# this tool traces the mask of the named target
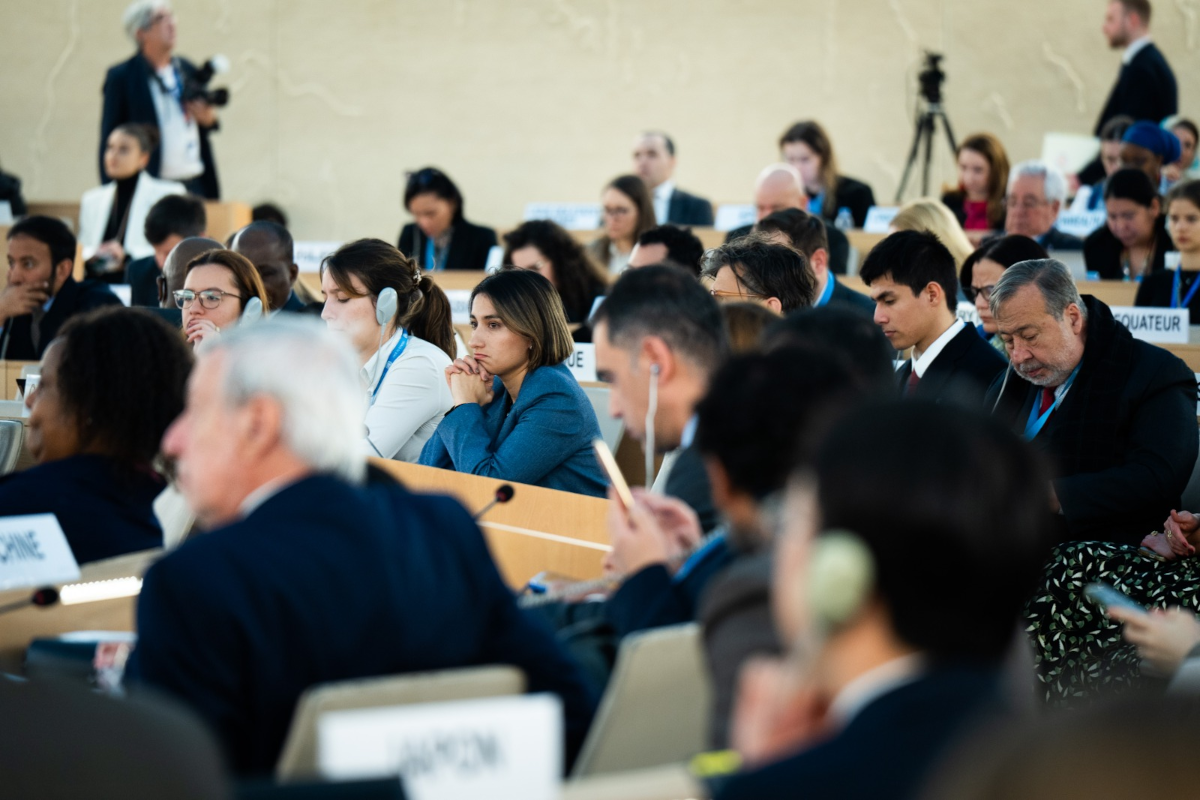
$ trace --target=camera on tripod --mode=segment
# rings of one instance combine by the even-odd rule
[[[947,77],[941,66],[943,54],[925,50],[923,67],[918,76],[919,92],[922,102],[918,103],[919,116],[916,120],[913,142],[896,194],[896,204],[901,202],[912,170],[919,160],[923,160],[921,192],[923,196],[929,193],[929,181],[932,158],[932,144],[938,122],[943,126],[952,156],[956,155],[957,148],[948,118],[942,104],[942,86]]]
[[[925,50],[925,66],[919,74],[920,95],[930,104],[940,104],[942,100],[942,85],[946,78],[946,74],[941,68],[942,54]]]
[[[224,88],[212,89],[208,88],[215,75],[229,72],[229,61],[225,56],[217,54],[211,58],[185,82],[183,90],[183,102],[189,102],[195,100],[199,100],[214,106],[223,107],[228,104],[230,97],[228,90]]]

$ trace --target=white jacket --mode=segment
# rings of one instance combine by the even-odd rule
[[[186,194],[186,189],[182,183],[154,178],[144,171],[139,175],[131,201],[123,246],[131,260],[153,255],[153,247],[146,239],[144,233],[144,221],[151,207],[161,198],[173,194]],[[103,237],[115,197],[116,185],[114,181],[84,192],[81,200],[78,238],[84,260],[91,258],[103,241]]]

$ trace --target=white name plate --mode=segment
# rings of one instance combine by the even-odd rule
[[[300,272],[309,273],[319,273],[322,260],[342,246],[343,242],[329,241],[295,241],[294,246],[294,258]]]
[[[1093,232],[1105,224],[1107,215],[1105,210],[1092,211],[1072,212],[1068,210],[1060,213],[1055,223],[1055,227],[1065,233],[1081,238],[1085,238]]]
[[[864,232],[875,234],[888,234],[892,222],[899,211],[899,207],[893,206],[871,206],[868,211],[863,227]]]
[[[1194,373],[1195,377],[1197,383],[1198,391],[1200,391],[1200,373]],[[1198,395],[1197,408],[1197,417],[1200,418],[1200,395]]]
[[[414,800],[463,800],[488,797],[533,800],[557,800],[563,758],[561,701],[555,696],[546,694],[332,712],[318,719],[318,766],[323,776],[340,781],[398,774],[403,779],[406,795]]]
[[[726,232],[748,225],[753,225],[756,221],[756,208],[752,205],[725,204],[718,207],[715,215],[714,226],[716,230]]]
[[[459,289],[454,290],[444,290],[451,307],[452,323],[457,325],[460,324],[469,324],[470,320],[470,304],[471,290]]]
[[[1135,338],[1154,343],[1186,344],[1189,340],[1189,309],[1176,309],[1149,307],[1126,307],[1112,306],[1111,310],[1116,320],[1128,328]]]
[[[956,311],[957,318],[966,324],[972,326],[978,326],[981,322],[977,307],[971,302],[962,301],[957,304]]]
[[[80,576],[79,568],[57,520],[53,514],[0,517],[0,591],[28,588],[36,588],[78,580]]]
[[[550,220],[569,230],[594,230],[600,227],[602,206],[594,203],[528,203],[525,207],[523,221],[538,220]]]
[[[579,382],[597,382],[597,375],[595,361],[595,345],[588,343],[576,343],[573,352],[564,363]]]

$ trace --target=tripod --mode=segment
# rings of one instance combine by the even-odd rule
[[[918,160],[922,142],[924,142],[922,177],[922,196],[927,196],[929,191],[929,174],[932,157],[932,147],[937,121],[940,120],[945,130],[952,156],[954,156],[957,149],[955,139],[947,116],[940,102],[926,102],[924,109],[916,122],[913,142],[896,196],[895,203],[899,205],[914,165]]]

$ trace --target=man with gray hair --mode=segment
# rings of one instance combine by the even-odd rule
[[[792,208],[807,211],[808,199],[799,170],[791,164],[782,162],[766,166],[760,173],[755,184],[756,223],[770,214]],[[828,243],[829,269],[836,274],[846,274],[849,255],[849,242],[844,233],[835,227],[826,223],[825,227]],[[726,243],[751,233],[754,226],[748,225],[730,231],[725,238]]]
[[[129,677],[180,697],[210,724],[239,775],[273,771],[298,698],[310,686],[349,679],[488,664],[513,664],[524,670],[530,691],[558,693],[565,707],[568,754],[580,745],[594,706],[577,666],[561,652],[550,633],[522,615],[498,573],[479,530],[465,510],[450,498],[409,494],[381,473],[370,478],[359,449],[364,403],[354,351],[318,321],[291,315],[228,331],[202,348],[190,380],[186,408],[164,436],[163,453],[177,460],[178,486],[205,531],[158,561],[146,574],[137,610],[139,640],[129,666]]]
[[[139,50],[132,58],[108,69],[103,88],[104,97],[99,148],[100,178],[105,181],[104,154],[108,136],[118,125],[131,122],[152,125],[160,132],[160,145],[151,155],[146,171],[153,176],[183,182],[190,193],[210,199],[219,199],[219,186],[209,136],[218,126],[216,108],[202,98],[190,97],[186,90],[199,71],[190,61],[173,56],[176,34],[175,18],[167,0],[137,0],[126,9],[123,18],[124,29]]]
[[[1034,239],[1047,250],[1082,251],[1083,244],[1081,239],[1058,230],[1055,226],[1056,219],[1066,199],[1067,187],[1065,179],[1059,171],[1038,160],[1018,163],[1012,170],[1009,177],[1006,200],[1007,210],[1005,233],[1021,235]]]
[[[1091,296],[1080,296],[1067,267],[1053,258],[1020,262],[1006,269],[991,293],[990,306],[1010,359],[1010,369],[994,381],[988,396],[989,407],[1050,457],[1055,470],[1050,508],[1061,515],[1063,540],[1095,540],[1137,544],[1148,532],[1159,529],[1172,509],[1177,509],[1197,458],[1196,381],[1186,363],[1168,351],[1136,339],[1104,303]]]

